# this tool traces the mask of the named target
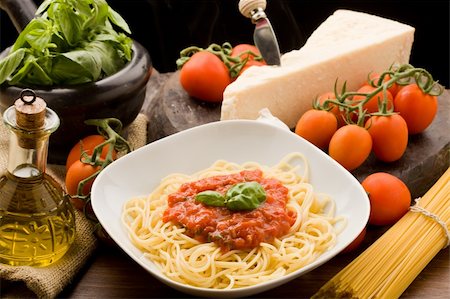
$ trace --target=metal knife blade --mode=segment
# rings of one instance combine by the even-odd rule
[[[271,24],[264,11],[267,4],[267,0],[240,0],[238,5],[240,13],[244,16],[251,19],[252,23],[256,25],[254,33],[254,43],[259,50],[266,63],[269,65],[280,65],[281,63],[279,46]]]
[[[277,40],[274,32],[270,22],[268,18],[263,17],[259,19],[255,22],[256,25],[253,38],[256,46],[259,50],[266,63],[269,65],[281,65],[280,56],[280,52]]]

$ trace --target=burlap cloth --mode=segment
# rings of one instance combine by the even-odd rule
[[[16,282],[24,283],[30,291],[40,298],[54,298],[69,284],[77,273],[86,262],[97,246],[97,240],[93,233],[94,229],[93,223],[85,218],[83,214],[78,211],[76,213],[76,235],[74,243],[64,257],[55,263],[47,267],[37,268],[25,266],[9,266],[0,264],[0,297],[3,297],[2,292],[10,282]],[[147,117],[143,114],[139,114],[133,123],[127,128],[127,139],[135,150],[136,149],[146,144],[147,132]],[[8,157],[9,132],[4,125],[0,115],[0,165],[1,169],[5,169]],[[65,166],[55,165],[48,165],[47,169],[47,173],[51,175],[64,186],[65,170]],[[14,286],[16,289],[18,284],[14,283],[12,288],[8,287],[7,294],[8,297],[18,297],[14,293]]]

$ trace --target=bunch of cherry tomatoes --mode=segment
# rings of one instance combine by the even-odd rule
[[[299,119],[295,129],[296,133],[323,150],[328,150],[328,154],[349,171],[353,170],[362,165],[372,152],[378,160],[389,163],[400,159],[406,151],[408,142],[408,136],[423,132],[432,122],[436,115],[438,103],[437,98],[443,91],[443,87],[438,84],[426,70],[408,65],[401,65],[390,69],[380,74],[374,73],[369,74],[366,82],[356,92],[347,92],[344,84],[341,91],[337,90],[336,84],[333,92],[328,92],[321,95],[314,101],[312,109],[304,113]],[[408,212],[411,202],[411,194],[405,183],[393,175],[383,172],[377,172],[368,176],[360,183],[368,194],[371,208],[368,224],[376,226],[392,225]],[[343,252],[348,252],[357,249],[365,238],[367,227],[359,235]]]
[[[345,83],[340,93],[335,86],[334,92],[329,92],[319,96],[315,101],[312,109],[307,111],[299,119],[295,129],[296,133],[322,149],[327,150],[329,155],[348,170],[353,170],[363,164],[372,151],[378,160],[385,162],[392,162],[400,159],[406,150],[408,142],[408,135],[421,133],[431,124],[437,112],[437,96],[443,92],[443,87],[438,84],[426,70],[408,65],[404,65],[396,67],[392,67],[387,71],[380,74],[369,73],[367,82],[355,92],[346,91]]]
[[[180,53],[180,57],[177,61],[177,66],[180,71],[180,82],[185,91],[193,98],[207,102],[214,103],[220,103],[223,99],[223,93],[226,87],[251,66],[257,66],[266,65],[258,49],[254,45],[246,44],[240,44],[233,47],[227,42],[221,46],[217,44],[211,44],[208,48],[204,49],[194,46],[185,49]]]

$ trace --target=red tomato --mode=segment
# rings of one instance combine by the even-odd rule
[[[378,111],[378,103],[382,101],[383,101],[383,91],[381,91],[376,94],[367,102],[363,105],[363,110],[367,110],[368,113],[373,113]],[[359,89],[356,91],[359,93],[369,93],[373,92],[376,88],[369,85],[364,85]],[[388,91],[386,92],[387,98],[387,109],[392,109],[393,105],[393,98],[390,92]],[[354,102],[359,102],[363,101],[367,97],[360,95],[356,95],[352,98]]]
[[[105,141],[104,137],[100,135],[91,135],[86,137],[81,140],[75,145],[73,147],[69,153],[66,162],[66,170],[68,170],[72,164],[76,161],[80,160],[82,151],[89,155],[92,155],[94,148]],[[102,151],[100,155],[101,158],[105,159],[107,155],[110,145],[108,144],[102,148]],[[112,159],[116,159],[117,152],[114,149]]]
[[[379,83],[381,74],[376,72],[373,72],[369,74],[369,80],[372,82],[366,82],[367,85],[369,85],[377,87],[385,83],[391,79],[390,75],[388,75],[384,76],[383,82],[380,82]],[[394,98],[396,94],[398,90],[397,91],[398,85],[395,83],[394,83],[387,89]]]
[[[342,253],[346,253],[351,252],[357,249],[362,243],[365,237],[367,230],[365,226],[364,228],[356,238],[356,239],[351,242],[342,252]]]
[[[229,71],[225,64],[215,55],[207,51],[200,51],[191,56],[189,60],[182,66],[180,73],[180,82],[182,86],[189,95],[194,98],[209,102],[221,102],[223,99],[223,93],[225,89],[231,82]]]
[[[401,88],[401,89],[397,94],[394,101],[395,111],[400,113],[400,114],[405,120],[407,124],[409,134],[415,134],[423,132],[432,122],[436,115],[438,107],[437,97],[425,93],[415,84],[411,84]]]
[[[266,63],[261,61],[251,60],[250,60],[246,62],[246,63],[241,69],[238,76],[239,76],[250,67],[253,66],[261,66],[266,65]]]
[[[371,116],[366,122],[365,126],[372,138],[373,144],[372,148],[375,156],[380,160],[386,162],[392,162],[401,158],[406,150],[408,142],[408,130],[406,122],[399,114],[392,114],[394,115],[382,116]]]
[[[243,60],[248,58],[249,61],[254,59],[255,56],[261,56],[260,52],[256,46],[249,44],[240,44],[233,47],[233,48],[230,56],[235,57],[239,57]]]
[[[395,176],[388,173],[379,172],[370,175],[363,180],[362,185],[368,194],[371,208],[369,219],[369,224],[376,225],[391,225],[398,221],[409,209],[411,202],[411,195],[409,190],[405,183]]]
[[[85,164],[79,160],[73,163],[70,167],[66,174],[65,182],[66,186],[67,193],[70,195],[89,195],[93,182],[95,178],[88,181],[84,186],[82,190],[81,194],[77,194],[78,186],[81,181],[88,178],[99,170],[100,170],[100,166],[95,167],[89,164]]]
[[[335,115],[337,119],[338,128],[344,125],[345,125],[345,118],[344,111],[340,110],[338,105],[332,103],[328,103],[327,106],[332,108],[328,111]],[[318,100],[319,104],[323,106],[323,105],[325,101],[330,99],[332,100],[336,100],[336,96],[334,92],[326,92],[318,97]]]
[[[335,160],[348,170],[350,171],[357,168],[366,160],[370,153],[372,148],[372,140],[370,135],[366,129],[353,124],[349,124],[339,128],[331,138],[329,146],[329,155]]]
[[[305,112],[298,121],[295,128],[295,133],[300,136],[304,138],[318,147],[325,150],[328,146],[331,138],[337,129],[337,120],[334,114],[330,112],[323,110],[318,110],[312,109]]]

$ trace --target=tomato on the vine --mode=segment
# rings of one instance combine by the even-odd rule
[[[373,113],[378,111],[379,110],[378,106],[379,102],[383,101],[384,99],[383,95],[383,91],[380,91],[377,93],[363,105],[363,110],[367,110],[368,113]],[[363,86],[359,88],[356,92],[361,93],[372,93],[376,88],[372,86],[368,85],[363,85]],[[393,107],[393,97],[389,91],[386,91],[387,101],[387,109],[392,109]],[[366,97],[361,95],[356,95],[353,97],[353,101],[357,103],[362,101],[366,99]]]
[[[373,72],[369,74],[369,79],[367,83],[366,81],[366,84],[371,85],[376,87],[381,85],[384,84],[391,79],[390,75],[388,74],[385,75],[383,79],[383,82],[379,82],[381,74],[377,72]],[[391,94],[394,98],[398,90],[398,85],[395,83],[394,83],[389,87],[387,89]],[[371,82],[369,82],[370,79]]]
[[[80,195],[85,196],[89,194],[91,190],[92,185],[95,179],[95,178],[88,181],[83,187],[81,194],[77,194],[78,192],[78,187],[80,182],[88,178],[95,173],[100,170],[101,166],[93,166],[89,164],[84,163],[79,160],[73,163],[67,171],[65,180],[66,190],[68,194],[73,196],[76,195]]]
[[[372,148],[375,156],[380,160],[386,162],[392,162],[401,158],[406,150],[408,142],[408,128],[405,120],[398,114],[392,114],[390,115],[373,115],[366,121],[365,126],[372,138],[373,144]]]
[[[251,60],[250,60],[246,62],[241,69],[238,76],[239,76],[249,68],[252,66],[261,66],[266,65],[266,63],[261,61]]]
[[[304,138],[318,147],[325,150],[328,146],[331,138],[337,129],[337,120],[334,114],[324,110],[320,110],[312,109],[307,111],[301,116],[296,125],[295,129],[295,133],[300,136]]]
[[[180,82],[185,91],[191,96],[204,101],[217,103],[223,101],[223,93],[225,89],[231,82],[229,70],[222,60],[212,53],[207,51],[200,51],[192,55],[189,59],[182,67],[180,73]]]
[[[372,139],[368,131],[364,128],[354,124],[348,124],[338,129],[332,137],[329,144],[329,155],[346,169],[350,171],[355,169],[365,162],[371,152],[372,146]]]
[[[417,84],[411,84],[401,88],[401,89],[397,94],[394,100],[395,111],[400,113],[400,114],[405,120],[407,124],[409,134],[415,134],[423,132],[432,122],[437,113],[438,106],[437,97],[423,92]]]
[[[339,106],[333,103],[328,102],[326,107],[324,107],[324,102],[327,100],[333,100],[337,101],[336,96],[334,92],[327,92],[322,94],[317,98],[318,102],[322,107],[327,108],[332,108],[328,111],[334,114],[337,119],[337,122],[338,128],[344,125],[345,125],[345,113],[343,110],[339,109]]]
[[[66,170],[68,170],[72,164],[76,161],[80,160],[83,151],[88,155],[92,155],[94,148],[107,140],[101,135],[90,135],[80,140],[77,144],[75,144],[72,148],[67,157],[66,162]],[[108,144],[102,148],[101,155],[100,153],[100,158],[105,159],[109,150],[110,145]],[[112,159],[116,159],[117,152],[114,149]]]
[[[234,57],[239,57],[242,59],[248,59],[248,61],[254,60],[255,56],[259,56],[261,55],[259,50],[256,46],[249,44],[238,44],[232,48],[231,55],[229,56]]]
[[[398,221],[409,209],[411,202],[411,195],[409,190],[405,183],[395,176],[384,172],[378,172],[370,175],[363,180],[361,184],[368,194],[371,208],[369,219],[369,224],[376,225],[391,225]]]

